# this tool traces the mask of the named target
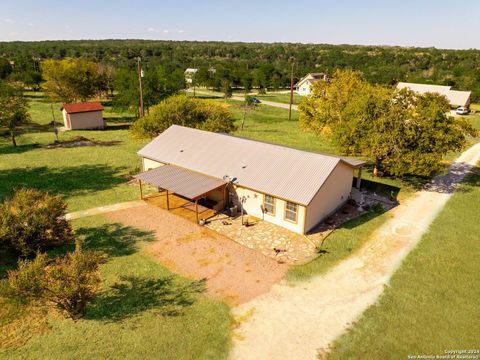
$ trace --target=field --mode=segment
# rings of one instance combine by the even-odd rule
[[[261,100],[263,100],[288,104],[290,103],[290,93],[281,93],[270,92],[268,93],[263,95],[259,94],[255,96]],[[298,105],[304,97],[294,93],[293,102],[294,105]]]
[[[107,252],[109,260],[102,268],[105,284],[104,292],[89,308],[86,319],[76,322],[61,319],[54,314],[0,302],[0,358],[37,358],[48,353],[53,359],[65,356],[76,358],[107,357],[155,357],[161,354],[166,359],[189,359],[194,353],[196,358],[226,358],[229,350],[231,320],[228,306],[199,292],[197,284],[174,274],[143,252],[141,245],[153,239],[151,234],[119,224],[114,224],[101,217],[74,221],[77,235],[84,238],[87,247]],[[114,112],[107,102],[104,114],[110,124],[104,131],[72,131],[59,133],[59,141],[71,140],[80,136],[97,141],[97,146],[47,148],[55,139],[52,129],[51,105],[41,93],[28,93],[31,103],[32,123],[24,127],[17,139],[19,146],[15,149],[7,138],[0,138],[0,200],[12,194],[14,190],[23,186],[39,188],[63,195],[68,205],[68,211],[75,211],[139,198],[138,187],[127,184],[133,174],[140,171],[140,161],[136,153],[147,141],[133,139],[127,128],[134,119],[128,114]],[[240,102],[228,99],[227,103],[236,121],[237,135],[280,144],[306,150],[335,154],[335,145],[326,137],[303,131],[298,127],[298,113],[294,111],[292,120],[288,121],[288,110],[261,105],[245,113],[245,124],[241,130],[244,111]],[[311,263],[291,269],[287,276],[290,281],[298,281],[323,272],[353,252],[388,216],[378,209],[343,225],[329,237],[323,247],[321,256]],[[410,196],[420,184],[429,179],[406,178],[402,179],[383,178],[375,180],[401,188],[400,199]],[[15,264],[9,258],[0,257],[0,276]],[[57,121],[62,121],[59,103],[53,106]],[[480,123],[479,118],[472,114],[472,122],[478,127]],[[363,178],[372,178],[367,168]],[[165,293],[170,300],[163,301]],[[215,100],[224,103],[223,98]]]
[[[77,235],[85,240],[84,247],[106,252],[110,260],[101,268],[105,281],[104,292],[89,306],[86,318],[76,322],[64,319],[52,313],[47,314],[0,301],[0,359],[49,358],[53,359],[66,358],[84,359],[99,358],[157,358],[161,354],[162,359],[191,359],[193,355],[199,359],[223,359],[227,357],[230,342],[229,337],[231,322],[228,306],[222,302],[214,300],[199,292],[202,284],[175,275],[142,251],[141,244],[152,240],[152,234],[116,223],[111,223],[100,217],[75,220],[74,225]]]
[[[51,106],[41,94],[31,94],[31,110],[32,124],[21,130],[24,133],[17,138],[18,148],[13,148],[9,140],[0,138],[0,152],[2,159],[0,166],[0,198],[10,195],[14,189],[22,187],[34,187],[62,194],[69,205],[69,210],[74,211],[138,198],[138,187],[127,185],[128,175],[139,171],[141,163],[136,153],[147,141],[133,140],[127,129],[128,124],[133,119],[126,114],[117,114],[108,109],[104,114],[112,126],[103,131],[70,131],[59,133],[59,140],[64,141],[80,136],[107,143],[94,147],[46,148],[47,145],[53,143],[55,139],[52,126]],[[63,122],[60,110],[61,104],[56,103],[54,108],[57,121]],[[117,143],[108,145],[112,141]]]
[[[480,329],[478,318],[480,311],[480,303],[474,299],[480,299],[480,284],[478,276],[480,253],[478,212],[473,210],[476,204],[480,204],[480,171],[477,167],[476,172],[467,179],[459,192],[454,195],[432,225],[416,249],[413,250],[393,277],[378,303],[367,310],[362,317],[349,332],[333,344],[333,352],[328,359],[351,359],[355,358],[376,359],[405,359],[409,355],[419,354],[430,355],[444,355],[444,350],[453,349],[478,349]]]

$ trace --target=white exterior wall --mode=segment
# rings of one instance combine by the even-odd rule
[[[156,161],[146,158],[142,158],[143,170],[143,171],[147,171],[164,165],[166,164]]]
[[[258,192],[238,186],[236,188],[236,193],[239,199],[243,196],[247,197],[244,206],[244,211],[248,214],[283,227],[294,232],[302,234],[304,233],[303,229],[305,218],[305,207],[301,205],[298,205],[297,219],[296,223],[284,219],[286,201],[281,199],[275,198],[275,215],[265,214],[262,213],[263,197],[263,193]]]
[[[336,167],[318,192],[307,207],[307,213],[305,225],[305,232],[309,231],[324,219],[331,214],[348,200],[351,192],[354,172],[354,169],[341,161]]]
[[[91,112],[76,113],[68,114],[65,116],[64,112],[64,119],[66,127],[73,130],[80,129],[85,129],[104,128],[103,111],[89,111]],[[70,122],[71,127],[69,128],[66,120],[66,116],[69,116]]]
[[[311,84],[309,81],[303,81],[297,88],[297,92],[299,95],[306,96],[310,94],[311,92],[310,88]]]

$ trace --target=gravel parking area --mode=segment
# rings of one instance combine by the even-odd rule
[[[184,219],[156,206],[148,205],[111,212],[107,216],[112,220],[120,222],[133,227],[155,231],[157,240],[145,246],[145,250],[156,258],[171,270],[181,275],[195,279],[207,278],[207,293],[215,297],[225,300],[231,305],[238,305],[269,291],[272,285],[280,281],[288,270],[288,266],[265,256],[259,252],[245,247],[211,230]]]

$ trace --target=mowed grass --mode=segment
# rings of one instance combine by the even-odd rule
[[[304,265],[294,266],[290,267],[286,279],[293,282],[302,281],[314,276],[323,274],[333,266],[349,256],[365,242],[373,232],[377,228],[389,218],[389,214],[384,212],[382,208],[377,207],[358,217],[347,222],[336,229],[326,238],[319,251],[319,256],[311,262]]]
[[[32,187],[63,195],[69,206],[69,212],[138,198],[138,188],[127,184],[130,174],[140,171],[141,161],[136,153],[147,141],[134,140],[126,128],[133,119],[126,114],[116,114],[108,108],[104,113],[109,125],[106,130],[70,131],[59,133],[59,141],[68,140],[78,136],[100,141],[117,141],[116,145],[107,145],[48,149],[47,145],[53,143],[55,139],[51,123],[52,119],[51,104],[40,94],[29,94],[31,101],[30,113],[32,118],[32,124],[25,126],[17,140],[19,146],[14,149],[8,138],[0,138],[0,200],[12,194],[16,188]],[[61,103],[54,106],[56,120],[63,126],[63,119],[60,111]]]
[[[480,253],[478,204],[480,204],[480,170],[477,168],[474,174],[467,179],[459,192],[453,196],[431,226],[429,231],[422,239],[420,243],[410,254],[392,278],[384,293],[377,304],[369,308],[349,332],[337,340],[333,345],[333,352],[328,359],[406,359],[408,355],[444,355],[444,350],[455,349],[478,349],[480,329],[479,315],[480,311],[480,280],[479,275]]]
[[[269,92],[266,94],[261,94],[255,95],[258,99],[263,100],[282,103],[289,104],[290,102],[290,93],[287,93]],[[298,105],[304,97],[295,93],[294,92],[293,99],[293,104]]]
[[[0,307],[0,359],[96,359],[100,358],[131,359],[226,359],[229,351],[231,319],[228,306],[224,303],[210,298],[202,293],[203,283],[186,279],[175,275],[142,251],[142,244],[154,239],[151,233],[108,221],[100,216],[75,220],[74,225],[77,235],[84,240],[84,247],[101,251],[108,255],[108,262],[100,268],[105,281],[102,294],[89,306],[85,318],[76,322],[65,319],[51,312],[47,314],[29,309]]]

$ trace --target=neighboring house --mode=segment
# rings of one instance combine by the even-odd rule
[[[300,95],[305,96],[310,94],[311,92],[311,85],[317,81],[320,80],[326,80],[328,76],[324,73],[310,73],[298,81],[296,85],[295,84],[296,92]]]
[[[98,102],[85,102],[81,103],[63,104],[62,111],[64,120],[65,128],[69,130],[84,129],[90,129],[105,128],[105,123],[103,117],[103,113],[104,107]]]
[[[198,71],[198,69],[196,68],[187,68],[184,73],[185,77],[185,80],[187,84],[191,84],[194,76]]]
[[[144,172],[135,177],[138,179],[196,202],[200,200],[213,204],[212,209],[221,210],[229,206],[243,207],[245,213],[278,225],[300,234],[305,234],[345,203],[350,196],[354,177],[354,169],[358,169],[357,188],[360,184],[361,169],[365,162],[357,160],[307,152],[274,144],[223,134],[215,133],[173,125],[153,140],[138,152],[142,159]]]
[[[399,82],[397,85],[397,89],[400,90],[404,88],[408,88],[412,91],[422,94],[429,93],[437,93],[443,95],[447,98],[450,103],[451,107],[469,107],[471,100],[471,91],[462,91],[452,90],[450,86],[411,83]]]

